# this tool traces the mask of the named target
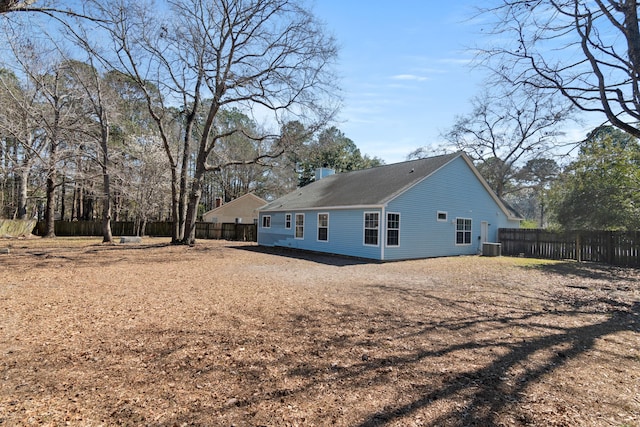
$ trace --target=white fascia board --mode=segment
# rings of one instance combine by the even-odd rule
[[[259,210],[260,213],[278,213],[287,212],[285,213],[294,212],[312,211],[335,210],[347,210],[370,209],[382,209],[387,205],[386,204],[382,205],[360,205],[338,206],[321,206],[317,207],[297,208],[281,208],[265,210]]]

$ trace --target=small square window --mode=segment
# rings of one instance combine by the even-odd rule
[[[442,211],[438,211],[437,214],[437,221],[447,221],[447,212]]]

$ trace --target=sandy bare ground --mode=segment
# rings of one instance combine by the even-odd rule
[[[186,426],[640,426],[640,271],[585,264],[545,262],[514,258],[457,257],[380,264],[327,256],[267,250],[248,244],[200,240],[195,247],[170,246],[166,240],[144,239],[143,244],[106,246],[88,239],[0,240],[0,248],[10,247],[10,254],[0,254],[0,425],[103,426],[119,425]]]

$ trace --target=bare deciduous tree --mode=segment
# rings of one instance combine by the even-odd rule
[[[544,157],[556,145],[558,137],[562,134],[559,126],[571,117],[571,109],[536,88],[523,86],[517,90],[513,88],[507,91],[487,93],[472,100],[473,111],[467,115],[458,117],[451,129],[443,135],[455,149],[464,151],[475,161],[485,177],[498,196],[503,197],[509,190],[508,185],[518,171],[518,166],[530,160]]]
[[[17,184],[17,196],[15,202],[14,218],[22,220],[27,218],[28,211],[29,185],[29,177],[35,164],[39,161],[39,157],[42,152],[45,141],[36,121],[38,106],[37,97],[38,89],[28,82],[21,82],[15,74],[6,69],[0,71],[0,101],[3,107],[3,113],[0,117],[0,133],[6,145],[3,151],[4,162],[7,167],[7,174],[11,173]]]
[[[61,62],[50,62],[50,68],[41,74],[31,74],[30,78],[38,79],[39,83],[42,87],[42,96],[43,112],[40,118],[47,143],[46,164],[46,195],[45,218],[45,237],[55,237],[55,225],[56,191],[60,184],[58,177],[60,161],[64,151],[73,150],[71,142],[75,140],[74,135],[79,131],[78,122],[84,119],[80,100],[74,92],[69,90],[67,74],[69,63]]]
[[[11,64],[18,74],[22,76],[23,86],[33,88],[27,102],[19,102],[22,128],[21,136],[17,138],[27,155],[38,159],[45,171],[46,181],[45,233],[47,237],[55,237],[54,225],[56,202],[56,189],[59,185],[58,179],[58,169],[62,148],[65,152],[71,144],[72,136],[71,128],[77,128],[78,120],[82,120],[77,96],[70,92],[64,62],[58,53],[43,44],[33,41],[30,36],[6,25],[8,53],[13,57]]]
[[[21,1],[17,0],[0,0],[0,13],[5,13],[30,10],[34,7],[33,4],[36,3],[36,0],[25,0]]]
[[[69,17],[78,18],[95,21],[95,18],[85,14],[80,7],[76,10],[70,6],[82,6],[82,2],[68,2],[53,0],[0,0],[0,15],[7,15],[17,13],[36,13],[43,14],[65,23],[64,19]]]
[[[93,3],[97,16],[106,23],[101,26],[111,37],[122,72],[132,75],[145,91],[148,108],[159,129],[172,173],[174,243],[193,243],[195,239],[195,222],[205,174],[231,165],[254,163],[280,155],[286,150],[276,132],[249,133],[243,128],[225,128],[218,126],[217,118],[221,111],[235,107],[247,113],[268,117],[276,126],[295,117],[311,127],[323,125],[335,111],[332,99],[335,79],[332,78],[330,66],[336,54],[335,42],[323,34],[322,27],[309,12],[294,0],[213,0],[172,0],[160,8],[152,9],[143,4],[123,1],[113,4]],[[242,132],[245,137],[262,143],[258,145],[269,149],[258,152],[250,159],[224,159],[223,163],[210,164],[211,154],[220,140]],[[171,105],[180,109],[183,128],[181,149],[177,156],[168,131]],[[188,165],[194,159],[193,175],[188,176]],[[201,128],[195,129],[198,117],[204,118]],[[148,89],[150,82],[158,88],[157,94]]]
[[[480,50],[480,56],[494,70],[517,85],[522,83],[559,92],[581,111],[601,113],[610,123],[636,137],[640,137],[640,33],[638,21],[638,4],[636,0],[533,0],[501,0],[497,7],[481,9],[482,16],[493,19],[490,42],[495,44]]]
[[[86,136],[97,143],[96,155],[92,158],[100,167],[102,178],[102,221],[103,243],[112,242],[111,221],[112,201],[111,186],[110,147],[111,139],[110,135],[114,120],[118,113],[117,103],[118,99],[115,93],[110,88],[97,68],[93,65],[93,56],[89,54],[87,63],[72,61],[67,62],[68,77],[75,90],[83,101],[81,114],[86,119],[83,128],[86,128]]]
[[[127,155],[126,165],[128,169],[125,173],[126,179],[124,192],[129,198],[137,235],[144,235],[147,222],[151,219],[157,219],[166,205],[165,200],[168,193],[169,178],[166,166],[166,161],[161,142],[155,135],[142,135],[130,136],[126,145]]]

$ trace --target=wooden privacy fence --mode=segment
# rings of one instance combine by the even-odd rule
[[[523,256],[559,260],[568,259],[606,263],[619,266],[640,267],[640,231],[577,231],[555,232],[539,229],[504,229],[499,229],[498,237],[503,255],[514,256]]]
[[[198,222],[196,225],[196,239],[218,239],[244,241],[257,241],[257,226],[254,224],[216,223]],[[102,236],[102,224],[98,221],[55,221],[55,232],[56,236]],[[148,222],[145,227],[145,235],[155,237],[171,237],[172,222]],[[119,222],[111,221],[112,236],[131,236],[135,235],[136,225],[134,222]],[[33,232],[35,235],[44,235],[45,222],[38,222]]]
[[[207,239],[218,239],[242,241],[257,241],[257,228],[256,224],[217,223],[199,222],[196,225],[196,238]]]

